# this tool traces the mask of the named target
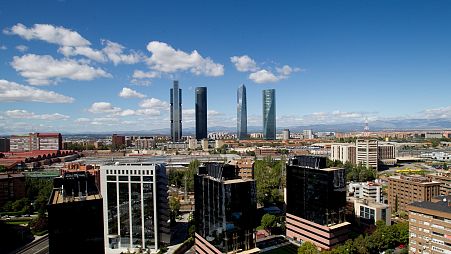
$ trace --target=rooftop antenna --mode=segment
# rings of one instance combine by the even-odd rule
[[[368,119],[366,116],[365,119],[364,133],[363,133],[365,137],[368,137],[369,135],[369,126]]]

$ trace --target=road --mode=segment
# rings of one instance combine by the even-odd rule
[[[45,236],[31,243],[16,251],[11,253],[12,254],[49,254],[49,244],[48,235]]]

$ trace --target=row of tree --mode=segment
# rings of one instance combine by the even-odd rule
[[[368,168],[362,165],[363,164],[355,165],[349,162],[347,162],[343,164],[341,161],[337,160],[333,161],[334,160],[327,159],[327,167],[344,167],[346,171],[346,180],[348,181],[363,182],[367,181],[371,181],[377,178],[377,170],[370,167]]]
[[[388,226],[382,221],[378,221],[376,229],[371,235],[359,235],[356,239],[351,239],[329,251],[324,251],[321,253],[332,254],[363,254],[380,253],[383,251],[388,251],[385,253],[393,253],[394,249],[404,244],[404,248],[399,253],[407,253],[407,246],[409,238],[409,229],[408,222],[402,222]],[[304,242],[298,249],[298,254],[316,254],[320,253],[315,245],[310,242]]]

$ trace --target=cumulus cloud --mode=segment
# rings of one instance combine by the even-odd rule
[[[25,77],[30,84],[35,85],[46,85],[51,83],[55,83],[64,78],[74,80],[92,80],[101,77],[111,77],[111,75],[102,69],[93,67],[81,62],[70,59],[64,59],[58,60],[49,55],[42,55],[28,54],[20,57],[14,56],[11,65],[21,76]]]
[[[187,53],[181,50],[175,49],[166,43],[157,41],[152,41],[147,45],[147,49],[152,55],[146,60],[151,69],[162,72],[171,73],[179,71],[189,71],[197,75],[213,76],[215,77],[224,75],[224,65],[213,62],[213,60],[208,57],[204,58],[195,50],[190,53]]]
[[[52,91],[48,91],[39,89],[32,87],[19,84],[5,80],[0,80],[0,102],[11,102],[28,101],[50,103],[72,103],[75,99]]]
[[[98,62],[106,62],[107,60],[106,56],[104,55],[102,51],[95,50],[90,47],[84,46],[78,47],[64,46],[63,46],[58,49],[58,52],[62,54],[67,57],[79,55],[84,56],[90,59],[94,60]]]
[[[113,107],[111,103],[107,102],[94,102],[88,110],[89,112],[94,113],[116,113],[121,112],[121,108],[115,107]]]
[[[165,101],[162,101],[156,98],[151,98],[141,101],[140,106],[140,107],[145,108],[156,109],[165,110],[169,110],[169,103]]]
[[[431,109],[427,109],[421,112],[420,111],[420,115],[424,118],[429,119],[443,119],[445,118],[450,119],[451,117],[451,106],[446,106],[448,107],[442,107]]]
[[[110,60],[116,65],[121,63],[128,64],[133,64],[138,63],[142,59],[141,55],[135,52],[131,52],[130,54],[124,54],[123,52],[125,48],[125,47],[118,43],[107,40],[103,40],[102,42],[105,46],[102,50],[102,51],[108,58]]]
[[[135,70],[132,77],[137,79],[141,79],[152,78],[159,77],[159,74],[156,72],[151,72],[153,71],[147,72],[146,72],[139,70]]]
[[[7,47],[4,45],[0,45],[0,50],[7,50]]]
[[[265,70],[264,69],[250,74],[249,77],[249,79],[255,82],[260,84],[263,83],[269,83],[276,82],[280,80],[280,78],[272,73],[271,71]]]
[[[82,37],[79,33],[63,27],[59,27],[48,24],[36,24],[32,27],[29,28],[22,24],[18,23],[9,29],[5,29],[3,33],[8,34],[17,35],[27,40],[40,40],[55,44],[62,46],[87,46],[91,44],[89,41]]]
[[[142,98],[146,97],[145,95],[129,88],[126,87],[125,86],[119,94],[120,97],[127,98]]]
[[[293,68],[288,65],[284,65],[284,66],[280,68],[276,67],[276,71],[281,75],[284,76],[288,76],[294,72],[298,72],[302,70],[301,68],[296,68],[298,67]]]
[[[35,114],[34,112],[30,112],[26,110],[21,110],[18,109],[14,110],[9,110],[5,112],[5,115],[10,118],[19,119],[27,119],[46,120],[50,121],[55,120],[66,120],[70,118],[69,116],[57,113],[49,114]]]
[[[236,69],[241,72],[253,72],[258,70],[259,69],[255,61],[247,55],[242,55],[244,56],[233,56],[230,58],[231,62],[235,65]]]
[[[17,44],[16,49],[21,52],[25,52],[29,49],[28,48],[26,45],[18,45]]]

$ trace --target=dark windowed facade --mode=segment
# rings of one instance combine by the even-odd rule
[[[170,89],[170,110],[171,132],[171,137],[173,142],[176,142],[181,140],[182,134],[182,91],[179,87],[179,85],[178,81],[174,81],[173,84],[173,88]]]
[[[263,138],[269,140],[274,140],[276,137],[276,110],[275,93],[275,89],[266,89],[268,90],[263,90]]]
[[[196,100],[195,107],[195,119],[196,135],[196,139],[203,139],[207,138],[207,88],[205,87],[197,87],[195,90],[195,102]]]
[[[199,169],[199,173],[195,175],[195,210],[196,232],[195,244],[197,253],[228,253],[232,251],[245,250],[250,250],[255,248],[255,233],[256,195],[256,188],[254,179],[242,179],[238,177],[238,169],[234,166],[215,163],[210,163]]]

